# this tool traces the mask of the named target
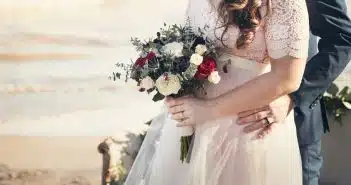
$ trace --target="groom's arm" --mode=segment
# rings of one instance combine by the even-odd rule
[[[318,48],[319,52],[308,61],[306,67],[300,88],[295,92],[290,95],[295,105],[305,110],[313,107],[318,100],[322,98],[323,94],[332,83],[341,73],[347,65],[351,58],[351,21],[347,14],[346,5],[345,0],[307,0],[307,4],[309,13],[310,24],[310,28],[313,35],[320,37]]]

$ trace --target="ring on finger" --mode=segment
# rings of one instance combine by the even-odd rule
[[[267,118],[264,118],[264,124],[265,126],[269,126],[274,122],[270,121],[269,117],[265,117]]]

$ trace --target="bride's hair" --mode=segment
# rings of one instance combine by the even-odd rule
[[[235,26],[239,28],[240,34],[237,40],[236,44],[236,48],[241,49],[246,47],[251,44],[254,39],[256,31],[260,25],[263,17],[258,9],[262,6],[262,0],[221,0],[218,8],[219,18],[221,19],[222,25],[219,26],[219,28],[225,28],[220,38],[217,38],[223,43],[221,44],[225,45],[223,39],[225,34],[228,30],[229,26]],[[270,4],[270,0],[267,0],[268,7]],[[269,7],[266,9],[269,10]]]

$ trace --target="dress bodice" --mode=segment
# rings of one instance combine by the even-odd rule
[[[220,23],[217,12],[218,5],[221,0],[189,0],[187,12],[187,17],[189,17],[193,26],[203,28],[206,24],[209,28],[206,36],[217,41],[217,46],[233,54],[233,55],[260,62],[268,61],[269,58],[280,58],[287,55],[299,58],[303,58],[307,57],[308,45],[308,35],[309,31],[308,24],[308,17],[303,14],[307,14],[306,5],[304,0],[271,0],[270,10],[270,14],[264,17],[252,43],[246,49],[237,49],[235,46],[236,41],[240,33],[239,29],[234,26],[230,26],[223,38],[225,47],[218,38],[220,38],[224,29],[219,27]],[[263,0],[260,10],[262,15],[266,15],[268,5],[266,0]]]
[[[307,9],[305,0],[271,0],[270,7],[266,0],[262,0],[261,14],[265,15],[258,30],[256,31],[254,40],[249,46],[244,49],[237,49],[235,46],[236,41],[239,36],[240,32],[238,28],[234,26],[230,26],[223,38],[224,46],[218,38],[222,35],[224,28],[219,28],[218,24],[220,25],[217,12],[218,4],[223,0],[189,0],[187,12],[187,16],[190,20],[194,28],[208,26],[206,36],[215,41],[218,47],[224,50],[226,56],[218,58],[219,71],[221,78],[220,83],[215,85],[207,84],[206,89],[207,94],[206,97],[211,98],[216,97],[231,90],[244,83],[262,74],[270,71],[270,62],[272,58],[277,59],[288,55],[293,57],[305,59],[308,53],[308,40],[309,33]],[[221,72],[221,66],[229,59],[232,61],[228,68],[228,73]],[[270,13],[266,15],[268,8]]]

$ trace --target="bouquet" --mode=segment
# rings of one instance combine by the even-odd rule
[[[158,101],[163,99],[167,96],[178,98],[187,95],[191,95],[204,89],[204,83],[208,81],[215,84],[220,81],[220,77],[217,71],[217,67],[216,60],[217,56],[215,43],[206,37],[204,33],[208,27],[198,28],[196,34],[190,24],[189,18],[185,26],[173,25],[169,26],[165,24],[156,35],[156,38],[143,41],[137,38],[131,38],[132,44],[139,53],[139,57],[135,62],[131,60],[131,64],[119,63],[115,65],[125,71],[126,80],[131,79],[135,80],[140,88],[138,91],[150,93],[154,92],[153,101]],[[180,158],[182,162],[186,161],[189,162],[188,154],[194,133],[193,127],[181,127],[182,138],[180,138],[181,146],[181,154]],[[121,73],[117,72],[113,74],[113,80],[120,79]]]

